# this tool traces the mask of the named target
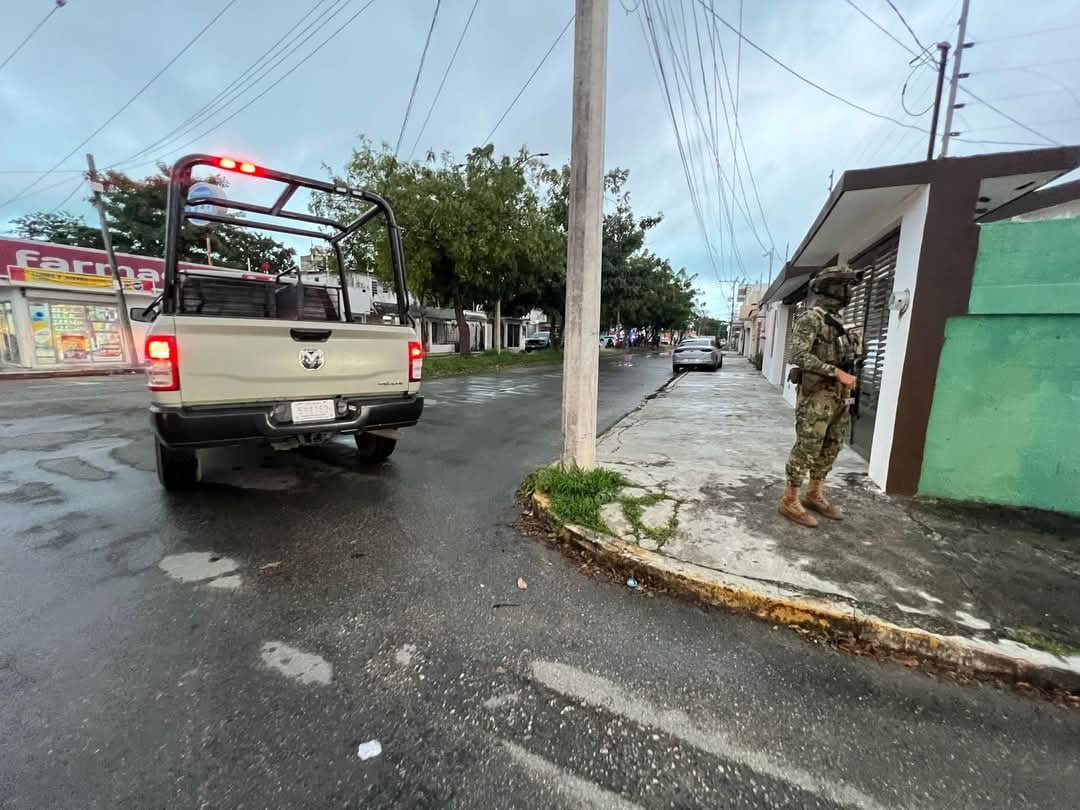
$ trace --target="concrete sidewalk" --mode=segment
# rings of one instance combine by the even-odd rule
[[[793,525],[777,513],[787,454],[793,441],[793,411],[774,388],[742,358],[728,356],[721,372],[686,374],[611,430],[600,440],[600,462],[648,490],[661,491],[677,502],[677,530],[662,546],[628,533],[617,539],[595,537],[606,550],[645,565],[712,600],[784,622],[828,625],[894,651],[912,652],[1023,680],[1034,679],[1072,689],[1080,683],[1080,518],[1013,509],[883,496],[868,480],[865,461],[846,447],[830,477],[830,497],[847,510],[842,522],[824,520],[813,530]]]

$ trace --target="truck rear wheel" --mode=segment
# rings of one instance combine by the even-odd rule
[[[160,440],[155,437],[156,462],[157,474],[160,484],[168,491],[181,491],[193,489],[198,484],[198,463],[196,451],[167,448]]]
[[[355,438],[358,454],[361,460],[373,463],[384,461],[391,455],[396,447],[397,440],[368,433],[357,433]]]

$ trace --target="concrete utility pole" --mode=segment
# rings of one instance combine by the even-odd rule
[[[736,286],[739,282],[738,278],[731,281],[732,286],[732,290],[730,298],[730,317],[727,344],[729,348],[735,349],[735,335],[734,330],[736,310]]]
[[[497,354],[501,354],[502,344],[502,328],[501,305],[501,298],[497,298],[495,303],[494,326],[495,333],[494,336],[494,347]]]
[[[607,0],[576,0],[571,153],[569,195],[567,274],[564,334],[564,373],[562,403],[563,466],[587,469],[595,467],[598,381],[600,296],[604,168],[603,157],[605,122],[608,6]]]
[[[98,178],[93,154],[88,153],[86,157],[88,166],[88,179],[93,195],[94,204],[98,212],[103,241],[118,300],[124,350],[127,361],[133,366],[138,365],[138,357],[135,351],[134,341],[125,292],[112,245],[102,193],[105,186]]]
[[[957,41],[953,61],[953,68],[950,85],[948,102],[946,106],[946,112],[940,157],[946,157],[950,138],[953,134],[952,127],[958,83],[961,77],[961,64],[963,51],[968,46],[965,42],[966,30],[970,0],[963,0],[958,25]]]

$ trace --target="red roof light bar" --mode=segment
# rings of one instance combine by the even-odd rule
[[[240,163],[235,159],[228,157],[221,157],[217,159],[217,165],[221,168],[228,170],[239,171],[246,174],[254,175],[259,174],[259,169],[255,164],[245,161]]]

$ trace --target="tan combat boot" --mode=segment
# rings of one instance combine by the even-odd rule
[[[832,520],[843,520],[843,512],[841,508],[829,502],[824,493],[824,480],[817,480],[811,479],[808,484],[806,496],[803,500],[803,505]]]
[[[799,493],[798,488],[788,484],[778,507],[779,513],[793,522],[806,527],[813,528],[819,524],[816,518],[805,510],[799,500]]]

